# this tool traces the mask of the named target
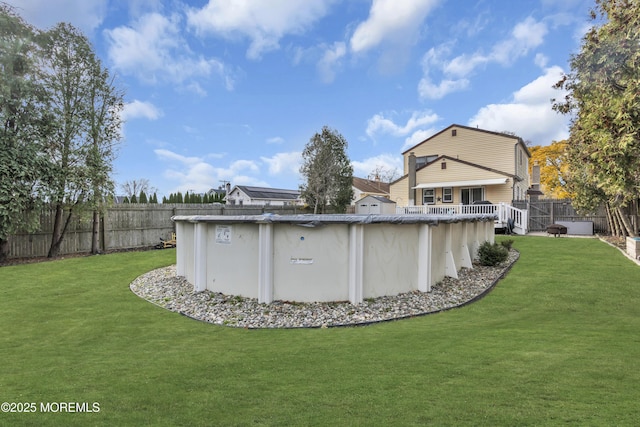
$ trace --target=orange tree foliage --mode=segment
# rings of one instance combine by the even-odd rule
[[[566,178],[568,171],[568,164],[565,157],[566,155],[567,144],[566,140],[552,142],[549,146],[537,146],[529,147],[531,154],[529,165],[530,177],[532,172],[532,167],[536,161],[540,167],[540,186],[545,198],[565,199],[571,197],[566,186]]]

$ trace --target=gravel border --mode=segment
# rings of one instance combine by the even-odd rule
[[[130,285],[131,292],[156,305],[197,320],[218,325],[251,329],[274,328],[317,328],[359,326],[432,314],[469,304],[485,296],[510,269],[519,257],[519,253],[512,249],[507,260],[496,267],[486,267],[475,264],[473,269],[462,268],[458,273],[459,279],[446,278],[432,287],[431,293],[414,291],[391,296],[367,299],[360,304],[354,305],[348,302],[316,303],[301,303],[282,301],[275,301],[269,304],[258,304],[257,299],[226,295],[209,291],[194,292],[193,286],[182,277],[177,277],[175,265],[151,271],[136,278]]]

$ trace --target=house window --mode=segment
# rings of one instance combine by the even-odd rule
[[[423,189],[423,204],[426,205],[431,204],[435,204],[435,189]]]
[[[452,137],[458,136],[457,135],[457,131],[456,129],[452,129],[451,133]]]
[[[442,189],[442,199],[443,203],[452,203],[453,201],[453,190],[451,187],[447,187]]]
[[[473,204],[473,202],[478,201],[484,200],[484,189],[481,187],[477,187],[473,188],[465,188],[461,189],[461,200],[462,204],[467,205]]]
[[[442,170],[446,169],[446,162],[443,161],[441,164],[441,169],[444,169]]]
[[[416,169],[420,169],[423,166],[433,161],[438,158],[438,155],[427,155],[429,156],[424,156],[416,157]]]

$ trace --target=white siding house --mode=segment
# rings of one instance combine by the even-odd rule
[[[300,191],[296,190],[279,189],[271,188],[237,185],[226,195],[226,202],[231,205],[247,205],[270,206],[298,206],[303,204],[300,195]]]

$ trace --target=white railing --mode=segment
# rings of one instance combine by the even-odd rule
[[[509,219],[513,220],[514,229],[518,229],[519,234],[526,234],[528,221],[527,211],[519,209],[504,203],[498,204],[460,205],[426,205],[416,206],[396,207],[396,214],[417,214],[440,215],[475,214],[492,215],[496,215],[496,224],[505,227]]]

